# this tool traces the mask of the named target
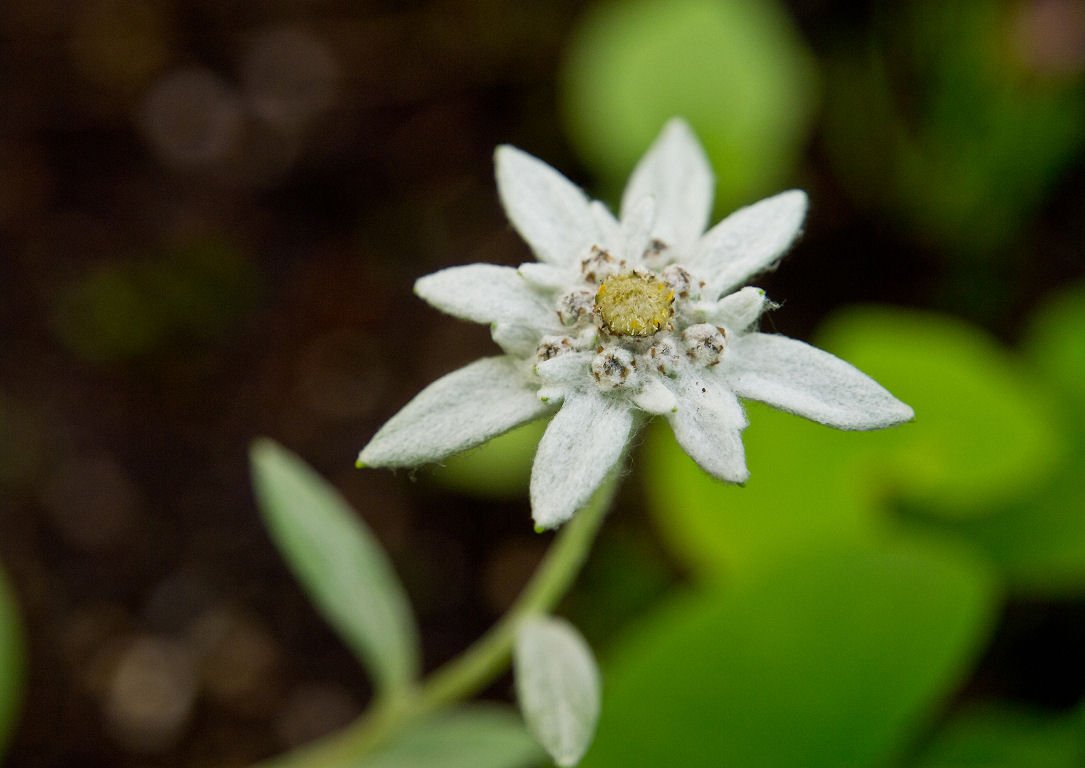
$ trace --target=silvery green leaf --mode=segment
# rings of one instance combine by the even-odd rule
[[[515,645],[514,666],[518,701],[528,728],[559,766],[572,766],[578,763],[588,749],[594,734],[600,708],[600,681],[597,667],[589,647],[577,630],[561,619],[535,615],[524,620],[519,629]]]
[[[282,555],[323,616],[368,669],[380,691],[388,695],[409,685],[417,676],[420,661],[417,632],[408,599],[384,551],[362,520],[337,492],[300,459],[269,439],[258,439],[251,448],[251,462],[257,500],[271,534]]]

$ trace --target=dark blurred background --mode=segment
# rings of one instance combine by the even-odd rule
[[[419,474],[356,471],[353,457],[379,425],[427,382],[493,349],[486,329],[442,317],[411,295],[413,279],[444,266],[480,261],[515,264],[531,257],[504,220],[492,179],[492,149],[504,141],[531,151],[609,201],[674,104],[625,87],[666,88],[669,75],[656,60],[648,73],[619,66],[641,32],[614,4],[489,0],[256,2],[251,0],[5,0],[0,7],[0,557],[25,624],[29,664],[22,713],[6,758],[10,767],[243,765],[326,733],[361,713],[370,691],[349,655],[316,615],[274,551],[251,500],[246,451],[251,438],[269,435],[300,454],[348,495],[390,551],[420,614],[429,667],[455,655],[507,606],[549,542],[533,533],[524,497],[479,499]],[[1081,150],[1085,120],[1085,5],[1071,0],[899,4],[796,0],[757,4],[746,51],[709,38],[689,55],[707,58],[697,88],[681,94],[721,176],[718,214],[789,185],[806,188],[813,202],[805,236],[781,270],[758,283],[786,306],[771,318],[772,329],[804,339],[837,305],[874,301],[951,312],[1014,344],[1032,308],[1055,290],[1085,276],[1085,180]],[[1085,641],[1085,610],[1027,604],[988,658],[990,684],[1044,704],[1069,703],[1085,693],[1085,668],[1045,668],[1043,658]],[[598,637],[683,577],[656,543],[635,486],[628,484],[579,601],[617,560],[641,564],[626,599],[594,627]],[[695,80],[695,62],[676,62],[674,77]]]

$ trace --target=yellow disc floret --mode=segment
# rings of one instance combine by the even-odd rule
[[[610,277],[600,284],[595,297],[595,308],[605,327],[611,334],[646,337],[653,335],[666,327],[674,313],[674,292],[670,285],[650,273],[639,271],[634,271]]]

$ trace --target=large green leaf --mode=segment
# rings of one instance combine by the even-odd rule
[[[978,313],[992,308],[992,291],[1000,290],[995,270],[985,269],[977,257],[1006,250],[1026,228],[1032,215],[1081,149],[1085,126],[1085,90],[1080,71],[1072,72],[1059,62],[1060,54],[1035,29],[1037,24],[1061,24],[1057,16],[1072,7],[1015,6],[1002,0],[923,0],[883,5],[875,37],[858,46],[852,35],[844,36],[832,58],[825,122],[825,144],[838,176],[860,204],[882,203],[909,220],[919,239],[940,241],[944,251],[959,258],[973,256],[957,270],[955,292]]]
[[[22,633],[14,599],[7,585],[3,572],[0,570],[0,757],[2,757],[12,725],[18,711],[24,674],[24,662],[22,648]]]
[[[695,129],[718,173],[717,204],[723,212],[774,190],[785,181],[804,141],[814,105],[814,62],[784,11],[774,0],[613,0],[595,3],[578,23],[567,51],[562,82],[562,97],[570,138],[612,192],[620,187],[632,167],[669,118],[683,115]]]
[[[745,488],[730,486],[708,477],[681,451],[665,427],[656,425],[644,455],[648,503],[671,547],[702,574],[737,576],[795,552],[841,541],[861,541],[884,532],[892,500],[904,500],[935,518],[969,520],[991,515],[1009,500],[1031,498],[1052,479],[1060,457],[1066,454],[1066,439],[1056,424],[1054,401],[1026,364],[1003,349],[982,332],[949,317],[895,309],[870,307],[850,309],[835,315],[824,328],[820,345],[868,373],[916,410],[916,422],[877,432],[841,432],[754,404],[748,404],[750,426],[743,435],[751,477]]]
[[[1085,340],[1085,282],[1056,294],[1041,306],[1031,322],[1025,342],[1025,349],[1048,383],[1061,397],[1061,415],[1069,417],[1078,448],[1085,448]]]
[[[300,459],[268,439],[255,441],[251,453],[255,493],[271,534],[283,556],[320,611],[369,670],[380,690],[387,694],[408,686],[416,678],[419,667],[419,646],[416,626],[404,591],[378,541],[340,495]]]
[[[1078,404],[1085,368],[1080,334],[1085,331],[1085,315],[1072,291],[1041,311],[1028,340],[1031,360],[1017,358],[965,324],[931,315],[862,308],[835,316],[823,333],[827,346],[870,372],[916,408],[917,424],[891,435],[896,494],[907,501],[915,519],[976,545],[1000,567],[1004,579],[1014,591],[1045,594],[1078,592],[1085,588],[1085,469],[1083,462],[1085,405]]]
[[[968,539],[1000,565],[1007,582],[1016,591],[1044,595],[1074,593],[1085,590],[1085,491],[1085,343],[1085,288],[1078,286],[1059,294],[1040,308],[1026,338],[1025,348],[1039,374],[1035,389],[1056,393],[1060,422],[1072,445],[1050,481],[1028,494],[1001,504],[991,513],[981,517],[951,521],[927,517],[918,509],[914,518]]]
[[[512,711],[504,707],[476,705],[452,710],[430,718],[407,730],[381,752],[359,763],[344,763],[343,768],[466,768],[526,768],[540,765],[546,755],[526,730],[520,718]]]
[[[1080,595],[1085,589],[1085,511],[1085,468],[1079,463],[1065,464],[1054,480],[1027,497],[1001,506],[990,514],[980,517],[955,520],[923,515],[923,510],[913,510],[908,520],[945,534],[955,535],[977,547],[997,565],[1008,588],[1017,593],[1051,596]]]
[[[870,448],[884,452],[894,465],[894,490],[907,500],[949,517],[983,516],[1007,499],[1022,497],[1047,480],[1066,450],[1065,436],[1059,428],[1054,401],[1027,364],[1007,351],[981,330],[948,316],[880,307],[857,307],[835,314],[819,332],[819,344],[865,371],[916,410],[916,423],[880,434],[882,446],[872,441]]]
[[[967,670],[990,622],[994,596],[987,570],[958,552],[933,546],[932,542],[897,544],[884,547],[825,550],[777,562],[776,567],[724,590],[706,591],[673,604],[633,632],[604,667],[606,694],[596,741],[583,764],[595,768],[622,768],[633,765],[801,767],[882,765],[908,741]]]
[[[512,430],[469,450],[449,457],[430,471],[434,480],[447,488],[479,497],[497,499],[521,498],[526,496],[534,454],[548,422],[544,420],[537,420]]]
[[[751,477],[745,487],[724,484],[708,475],[683,452],[665,422],[654,423],[643,453],[647,500],[659,527],[673,551],[702,576],[736,577],[769,566],[793,553],[847,541],[864,541],[877,530],[877,520],[871,512],[879,487],[879,472],[874,467],[857,481],[851,458],[870,436],[864,433],[838,432],[758,404],[748,404],[751,425],[743,435]]]
[[[1045,714],[998,705],[991,704],[976,707],[957,716],[943,729],[938,732],[915,761],[908,763],[915,768],[1077,768],[1085,764],[1085,726],[1080,712],[1065,714]]]

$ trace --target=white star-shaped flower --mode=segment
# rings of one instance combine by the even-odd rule
[[[735,212],[706,233],[714,181],[705,154],[686,122],[674,119],[668,125],[637,166],[622,196],[620,220],[548,165],[511,146],[496,151],[496,181],[508,217],[539,260],[517,268],[480,264],[448,268],[417,280],[415,292],[432,305],[458,318],[491,325],[493,338],[505,354],[479,360],[432,383],[383,426],[360,454],[358,466],[397,467],[429,463],[479,444],[518,425],[554,413],[536,452],[530,486],[533,516],[538,529],[558,527],[582,507],[621,456],[637,427],[652,414],[667,418],[680,445],[705,471],[722,480],[741,484],[749,478],[740,434],[748,422],[738,398],[755,400],[836,428],[850,430],[879,429],[913,419],[913,410],[848,363],[797,340],[756,331],[759,316],[772,305],[759,288],[741,287],[750,277],[773,266],[799,234],[808,203],[804,192],[787,191]]]

